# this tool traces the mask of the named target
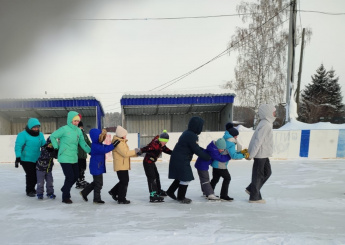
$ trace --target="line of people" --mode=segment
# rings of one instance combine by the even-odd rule
[[[259,108],[259,114],[260,122],[257,127],[250,142],[248,149],[244,149],[237,143],[238,131],[231,122],[226,124],[226,129],[223,137],[217,140],[211,141],[205,149],[198,145],[198,136],[202,131],[204,121],[199,117],[192,117],[189,122],[187,130],[183,132],[173,150],[169,149],[166,144],[169,140],[169,135],[165,129],[160,135],[155,136],[147,146],[130,150],[127,143],[127,130],[119,125],[110,145],[103,144],[107,134],[106,130],[90,129],[91,145],[86,134],[82,131],[81,115],[74,111],[70,111],[67,116],[67,124],[54,132],[46,141],[39,130],[40,126],[38,119],[30,118],[24,131],[18,134],[15,145],[15,152],[16,156],[15,167],[22,166],[26,174],[26,195],[33,197],[37,195],[38,199],[43,199],[45,181],[47,198],[55,199],[52,171],[54,163],[53,159],[57,158],[61,165],[65,178],[64,184],[61,189],[62,193],[62,202],[68,204],[72,203],[70,191],[72,186],[77,182],[76,187],[83,189],[80,193],[84,201],[88,201],[88,195],[94,191],[93,203],[101,204],[105,203],[101,198],[101,191],[103,184],[103,173],[106,173],[106,164],[105,154],[109,152],[113,153],[113,166],[119,180],[117,184],[108,192],[115,201],[120,204],[127,204],[131,202],[126,199],[131,165],[130,158],[139,156],[145,153],[143,160],[143,166],[147,179],[150,202],[163,202],[165,195],[182,203],[188,204],[192,202],[186,195],[189,183],[194,179],[191,163],[194,153],[198,156],[195,166],[199,176],[202,193],[209,200],[218,200],[233,201],[228,192],[231,176],[227,168],[230,159],[254,159],[251,183],[244,189],[250,196],[249,203],[266,203],[261,195],[260,190],[271,174],[271,168],[269,158],[273,152],[273,133],[272,129],[275,118],[275,106],[263,103]],[[169,172],[168,177],[173,180],[166,192],[162,188],[156,162],[162,152],[171,155],[169,163]],[[86,154],[91,154],[89,166],[93,181],[89,183],[85,182],[84,175],[86,167]],[[221,177],[223,181],[219,196],[215,195],[214,190]],[[209,171],[209,166],[212,166],[212,179],[210,182]],[[78,154],[78,146],[84,151],[85,155]],[[37,192],[34,188],[37,182]]]

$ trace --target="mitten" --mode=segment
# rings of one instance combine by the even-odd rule
[[[19,166],[20,161],[21,161],[20,157],[17,157],[15,161],[15,168],[18,168]]]
[[[248,149],[245,149],[241,150],[241,153],[243,154],[248,153]]]
[[[250,157],[248,152],[243,154],[245,158],[245,159],[249,159],[249,157]]]
[[[106,129],[102,129],[102,131],[100,135],[99,136],[99,142],[102,143],[106,138],[107,133]]]
[[[116,140],[113,142],[112,143],[114,147],[115,149],[116,147],[120,142],[119,140],[118,140]]]
[[[134,149],[136,154],[138,155],[136,156],[140,156],[142,153],[140,148],[136,148]]]

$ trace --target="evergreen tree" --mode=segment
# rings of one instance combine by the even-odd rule
[[[316,74],[312,78],[312,82],[306,86],[301,95],[301,106],[299,112],[299,120],[303,122],[312,123],[319,122],[323,117],[323,121],[332,121],[332,118],[341,114],[341,111],[343,106],[342,101],[341,88],[338,82],[339,78],[335,76],[335,72],[333,69],[327,72],[322,63],[321,66],[316,70]]]

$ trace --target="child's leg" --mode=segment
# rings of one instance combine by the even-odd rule
[[[45,174],[46,178],[45,176],[46,180],[46,191],[48,195],[54,194],[53,178],[52,172],[49,172]]]
[[[156,179],[156,182],[157,188],[159,192],[162,191],[160,179],[160,176],[156,165],[154,162],[154,167]]]
[[[126,201],[126,196],[128,187],[129,179],[129,175],[128,170],[125,170],[121,171],[117,171],[117,174],[120,181],[118,187],[118,200],[119,202],[123,202]]]
[[[89,193],[95,189],[95,180],[89,184],[85,187],[84,188],[80,193],[84,196],[87,197]]]
[[[221,172],[221,176],[223,177],[223,181],[220,195],[221,199],[223,197],[227,197],[228,195],[228,190],[231,179],[230,173],[229,173],[228,169],[222,169]]]
[[[217,182],[218,183],[221,176],[220,171],[220,169],[214,168],[213,167],[212,175],[213,177],[210,183],[213,189],[214,190],[216,186]]]
[[[92,201],[101,201],[101,191],[103,184],[103,174],[99,174],[101,175],[95,175],[93,176],[94,190],[94,200]]]
[[[37,179],[37,195],[43,195],[44,189],[45,172],[43,171],[38,171],[37,169],[36,173]]]
[[[215,193],[210,183],[209,173],[208,170],[198,170],[199,179],[200,179],[201,188],[203,192],[206,196],[208,196]]]
[[[154,169],[155,165],[154,163],[148,163],[144,162],[143,164],[145,172],[147,179],[149,191],[149,193],[155,192],[157,193],[159,189],[157,187],[156,180],[155,167]]]

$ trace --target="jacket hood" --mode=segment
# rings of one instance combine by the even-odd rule
[[[28,120],[27,127],[30,129],[32,129],[34,126],[41,125],[38,119],[36,118],[31,118]]]
[[[226,140],[230,138],[234,138],[233,137],[228,131],[225,131],[223,138]]]
[[[72,123],[73,118],[79,114],[78,112],[74,111],[70,111],[69,113],[68,111],[67,120],[67,125],[71,127],[78,127],[74,125]]]
[[[258,111],[259,116],[260,120],[266,120],[272,123],[275,121],[276,117],[273,116],[273,112],[277,110],[276,109],[272,104],[261,104]]]
[[[208,152],[209,151],[218,151],[218,149],[216,145],[215,146],[215,141],[213,141],[209,143],[206,148]]]
[[[90,137],[92,141],[92,143],[99,143],[99,135],[103,132],[99,129],[94,128],[90,130],[89,133]]]
[[[202,118],[198,117],[192,117],[189,122],[188,125],[188,130],[192,131],[193,132],[198,135],[202,132],[203,124],[204,124],[204,120]]]

